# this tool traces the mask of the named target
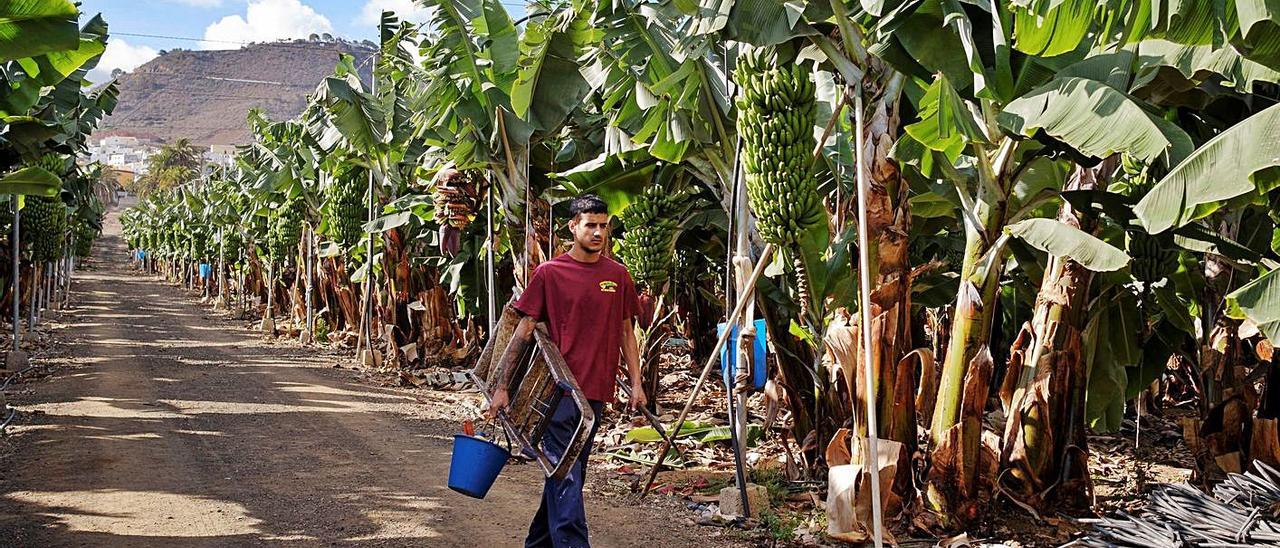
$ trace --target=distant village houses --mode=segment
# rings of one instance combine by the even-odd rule
[[[120,171],[128,172],[138,175],[145,174],[147,170],[147,160],[158,151],[161,145],[151,139],[128,136],[107,136],[95,142],[91,141],[88,147],[91,162],[99,162]]]
[[[165,144],[157,140],[143,137],[115,135],[102,138],[97,141],[88,143],[89,162],[99,162],[116,170],[138,176],[145,175],[148,171],[148,159],[159,151]],[[232,167],[237,150],[236,145],[211,145],[202,155],[208,167],[217,166]]]

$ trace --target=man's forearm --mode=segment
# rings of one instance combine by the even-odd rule
[[[624,321],[623,355],[627,368],[630,380],[633,387],[642,385],[642,376],[639,355],[638,343],[632,325],[630,321]]]
[[[642,382],[642,374],[638,356],[635,354],[630,354],[626,359],[629,378],[633,386],[639,386]]]
[[[521,320],[514,331],[510,340],[499,360],[496,378],[497,382],[495,389],[509,390],[518,363],[532,340],[532,322],[526,322],[527,318]]]
[[[627,363],[627,376],[630,376],[632,388],[641,383],[640,376],[640,353],[639,348],[636,348],[635,343],[631,343],[629,351],[623,353]]]

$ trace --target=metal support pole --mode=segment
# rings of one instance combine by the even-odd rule
[[[74,256],[70,248],[68,249],[64,261],[62,295],[62,307],[68,306],[70,299],[70,288]]]
[[[267,282],[266,286],[267,292],[267,304],[265,318],[266,319],[274,320],[274,292],[275,288],[274,269],[274,264],[269,264],[267,270]]]
[[[62,277],[62,305],[66,304],[68,300],[70,281],[70,274],[72,253],[69,248],[63,260]]]
[[[493,216],[493,208],[494,200],[492,183],[487,192],[487,202],[486,223],[487,227],[486,272],[487,295],[488,335],[492,336],[497,320],[496,311],[495,250],[495,240]]]
[[[871,303],[869,240],[866,197],[870,190],[866,172],[868,167],[865,162],[864,135],[863,91],[861,85],[855,87],[855,165],[858,188],[859,260],[861,333],[863,352],[863,375],[870,382],[874,377],[871,325],[872,318]],[[866,404],[868,442],[865,446],[864,470],[869,470],[872,500],[873,538],[876,548],[883,548],[883,535],[878,444],[878,425],[873,382],[864,387],[866,391],[864,397]]]
[[[225,281],[223,274],[225,263],[224,259],[225,249],[224,229],[220,226],[218,230],[218,239],[219,243],[218,250],[217,273],[216,278],[218,291],[217,294],[219,302],[225,303]]]
[[[58,263],[55,290],[55,308],[61,309],[66,298],[67,266],[66,262],[69,255],[68,250],[64,250],[63,256],[59,258]]]
[[[13,215],[11,237],[12,267],[11,283],[12,293],[12,351],[19,351],[20,329],[20,218],[20,212],[17,195],[11,195],[11,204]]]
[[[59,270],[59,265],[61,261],[60,257],[48,262],[47,286],[45,306],[47,310],[53,311],[57,309],[58,288],[60,283]]]
[[[33,331],[38,320],[36,316],[36,310],[38,298],[40,291],[40,267],[39,263],[33,260],[32,265],[31,295],[28,301],[28,330]]]
[[[63,256],[60,256],[50,262],[49,297],[48,306],[50,310],[60,310],[62,279],[62,274]]]
[[[43,316],[43,311],[45,308],[45,292],[47,288],[47,276],[48,272],[47,262],[41,261],[38,279],[38,296],[36,314],[37,320]]]
[[[37,314],[42,317],[45,310],[49,309],[49,292],[51,285],[50,281],[53,269],[51,262],[45,261],[42,265],[42,273],[41,298]]]
[[[364,339],[364,350],[372,350],[371,336],[372,336],[373,297],[372,293],[374,288],[373,281],[374,276],[373,251],[374,238],[373,233],[369,232],[366,239],[367,245],[364,303],[362,314],[362,324],[361,333],[357,343],[357,356],[361,348],[360,339]],[[371,168],[369,172],[367,201],[368,213],[368,222],[373,222],[375,202],[374,195],[374,174]]]
[[[745,344],[744,340],[748,334],[754,332],[754,298],[748,300],[737,323],[727,320],[726,331],[732,331],[736,324],[739,335],[739,343],[729,350],[735,358],[736,369],[730,371],[725,383],[735,461],[735,475],[744,516],[751,517],[750,503],[747,486],[749,479],[745,459],[747,436],[746,392],[737,390],[738,379],[743,378],[739,370],[750,366],[754,353],[750,351],[753,345]],[[730,216],[734,232],[730,236],[733,242],[730,247],[732,260],[726,273],[734,283],[730,284],[734,291],[726,293],[730,299],[737,295],[747,295],[748,289],[744,286],[751,271],[750,257],[751,243],[749,236],[750,226],[750,212],[746,200],[747,193],[740,161],[743,137],[739,136],[735,144],[734,171],[732,175],[733,187]]]
[[[242,248],[238,254],[238,267],[237,277],[239,282],[238,285],[237,307],[243,318],[244,311],[247,301],[246,274],[247,261],[245,259],[245,254]]]

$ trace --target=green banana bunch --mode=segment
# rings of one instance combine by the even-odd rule
[[[1178,267],[1179,251],[1170,232],[1154,235],[1149,234],[1140,229],[1126,231],[1126,251],[1131,257],[1130,269],[1134,278],[1147,284],[1157,283],[1173,273]]]
[[[362,227],[367,217],[367,210],[364,197],[365,189],[358,177],[338,177],[325,189],[324,196],[325,207],[323,208],[330,237],[342,246],[347,247],[355,245],[363,234]]]
[[[239,251],[244,247],[244,241],[239,231],[234,226],[225,228],[222,236],[223,240],[219,248],[220,255],[223,261],[230,263],[239,259]]]
[[[66,236],[67,219],[65,206],[60,197],[27,196],[20,218],[21,238],[23,242],[32,242],[33,259],[39,261],[53,261],[62,257]],[[46,154],[38,159],[33,165],[48,170],[61,178],[66,169],[66,162],[61,156],[54,154]]]
[[[1132,259],[1130,266],[1130,271],[1135,279],[1148,285],[1159,282],[1175,271],[1178,266],[1179,251],[1170,232],[1154,235],[1139,229],[1129,229],[1125,235],[1125,249]],[[1116,179],[1108,190],[1128,196],[1136,201],[1146,195],[1154,186],[1155,182],[1147,171],[1147,166],[1139,160],[1128,155],[1122,155],[1120,169]]]
[[[742,56],[735,78],[742,91],[736,101],[739,113],[736,127],[744,142],[742,157],[749,202],[756,215],[761,236],[768,242],[781,246],[792,246],[804,231],[824,221],[824,210],[815,179],[808,172],[816,142],[812,132],[816,122],[815,86],[805,65],[797,63],[782,68],[771,62],[767,50],[756,49]]]
[[[209,228],[203,224],[192,228],[188,234],[186,255],[189,259],[202,262],[208,259],[212,255],[211,250],[212,237],[210,237]]]
[[[66,231],[66,209],[61,199],[38,196],[28,196],[20,218],[21,239],[32,243],[33,259],[37,261],[54,261],[62,257]]]
[[[298,244],[301,236],[303,216],[301,200],[294,200],[273,210],[272,215],[272,220],[268,237],[268,253],[272,262],[281,263],[289,258]]]
[[[76,257],[82,259],[86,258],[90,255],[93,244],[99,234],[99,230],[86,221],[80,220],[76,225],[74,253]]]
[[[636,283],[642,287],[659,288],[670,276],[674,254],[675,240],[679,223],[677,216],[688,196],[684,191],[669,192],[660,185],[651,184],[621,213],[620,218],[626,230],[618,242],[618,256],[627,267]]]
[[[50,153],[44,155],[38,159],[35,165],[44,169],[52,173],[62,179],[67,171],[66,159],[59,155]]]

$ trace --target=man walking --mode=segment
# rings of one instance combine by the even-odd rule
[[[617,366],[620,356],[625,360],[631,383],[631,409],[645,404],[637,343],[632,323],[640,309],[635,285],[624,265],[601,254],[609,240],[610,220],[606,204],[596,195],[582,195],[571,202],[569,227],[575,243],[569,252],[537,266],[523,294],[513,306],[522,316],[498,367],[502,373],[487,413],[491,419],[509,404],[509,385],[516,361],[532,338],[535,323],[543,322],[597,418],[588,440],[593,440],[604,404],[613,401]],[[586,466],[592,443],[588,442],[568,475],[562,480],[546,479],[539,509],[529,529],[525,547],[577,548],[590,546],[582,493]],[[543,448],[556,460],[563,453],[581,417],[571,398],[563,398],[554,413],[543,437]]]

